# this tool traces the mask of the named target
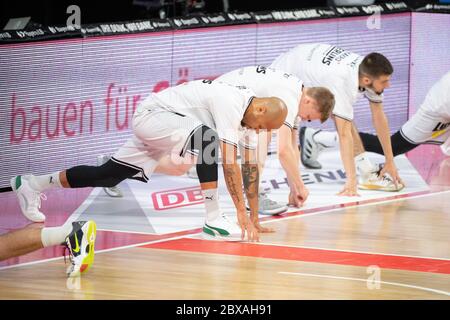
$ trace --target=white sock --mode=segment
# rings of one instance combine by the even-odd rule
[[[41,241],[44,247],[59,245],[63,243],[64,243],[65,239],[70,233],[72,230],[72,225],[71,223],[67,223],[59,227],[57,227],[43,228],[41,232]]]
[[[206,190],[202,190],[202,193],[204,198],[204,202],[206,210],[206,221],[209,222],[214,220],[219,217],[221,213],[219,205],[218,194],[218,189],[210,189]]]
[[[337,132],[321,131],[314,135],[314,141],[323,145],[328,148],[335,147],[338,145],[338,136]]]
[[[55,173],[45,175],[37,176],[32,175],[30,176],[29,177],[30,186],[34,189],[38,191],[42,191],[56,187],[62,187],[59,177],[59,172],[55,172]]]
[[[356,167],[360,174],[360,175],[365,176],[370,175],[368,174],[372,173],[375,168],[375,167],[370,160],[367,155],[367,152],[364,152],[355,157],[355,159]]]

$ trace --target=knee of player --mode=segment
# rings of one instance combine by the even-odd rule
[[[213,129],[207,126],[203,125],[196,133],[194,136],[195,141],[192,145],[199,151],[198,160],[203,159],[201,160],[206,160],[210,163],[213,162],[217,162],[219,143],[219,137],[217,132]]]
[[[111,188],[116,186],[125,179],[115,178],[110,178],[105,180],[101,183],[101,187]]]

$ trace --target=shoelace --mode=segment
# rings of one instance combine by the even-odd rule
[[[73,267],[74,263],[75,265],[74,260],[74,258],[72,252],[67,244],[65,244],[64,249],[64,253],[63,251],[64,257],[64,261],[65,265],[67,263],[66,260],[66,256],[67,256],[66,254],[68,250],[69,253],[69,260]]]
[[[379,172],[373,172],[372,175],[369,180],[375,181],[377,180],[381,182],[385,185],[393,182],[391,178],[385,175],[381,176],[380,177]]]
[[[38,191],[35,191],[35,196],[32,202],[32,205],[37,207],[39,210],[41,207],[41,200],[47,200],[47,198],[45,194]]]

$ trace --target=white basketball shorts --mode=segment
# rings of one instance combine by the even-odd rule
[[[194,153],[187,149],[189,141],[196,130],[200,128],[202,124],[199,120],[160,108],[156,107],[152,109],[136,111],[133,117],[133,135],[113,156],[111,160],[123,165],[140,170],[135,178],[142,180],[147,181],[157,166],[160,159],[165,156],[170,155],[173,162],[176,163],[185,156],[186,152]]]
[[[407,121],[402,127],[400,131],[404,138],[411,143],[416,144],[437,144],[439,145],[445,143],[450,136],[450,119],[445,119],[436,115],[432,115],[419,109],[410,120]]]

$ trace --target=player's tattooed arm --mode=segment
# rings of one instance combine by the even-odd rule
[[[259,222],[259,217],[258,213],[259,209],[259,203],[258,199],[259,195],[259,169],[257,160],[256,155],[256,150],[245,149],[246,148],[241,147],[241,155],[243,155],[242,172],[242,176],[243,180],[244,188],[249,205],[250,209],[250,218],[253,224],[259,232],[265,233],[268,232],[274,232],[274,230],[270,228],[262,227]]]
[[[236,164],[224,164],[223,166],[225,179],[228,190],[235,204],[237,209],[243,204],[243,192],[242,192],[239,166]]]
[[[237,210],[238,223],[242,231],[242,239],[244,239],[246,234],[249,241],[259,241],[258,231],[248,217],[245,206],[242,187],[242,176],[237,160],[237,147],[223,142],[222,141],[221,146],[223,162],[223,167],[225,179],[229,193],[232,198]]]
[[[242,163],[242,175],[244,187],[245,192],[250,209],[250,213],[251,219],[255,225],[255,226],[259,225],[258,211],[259,209],[258,199],[259,177],[258,163]]]
[[[242,164],[242,175],[245,193],[249,202],[252,213],[254,210],[257,215],[258,208],[258,204],[257,199],[258,199],[259,177],[259,172],[257,158],[256,156],[257,150],[248,149],[241,146]]]
[[[227,186],[228,191],[233,201],[238,212],[242,211],[245,212],[245,206],[243,197],[242,182],[242,178],[239,166],[237,162],[237,150],[236,146],[232,145],[222,142],[221,145],[222,149],[222,153],[223,163],[222,163],[225,181]]]
[[[258,197],[259,175],[258,169],[258,165],[256,164],[255,164],[246,163],[242,164],[242,174],[244,186],[245,193],[248,199],[253,199]]]

